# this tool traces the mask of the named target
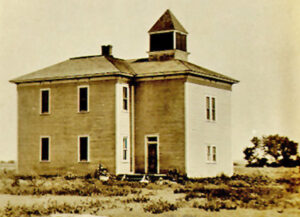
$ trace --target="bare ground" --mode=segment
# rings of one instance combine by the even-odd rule
[[[128,194],[127,196],[115,196],[111,197],[105,196],[87,196],[57,195],[41,195],[37,196],[29,195],[18,195],[0,194],[0,208],[5,209],[8,203],[13,207],[24,205],[27,206],[39,206],[54,201],[60,204],[64,203],[69,204],[79,205],[96,200],[102,204],[102,209],[95,213],[99,216],[110,216],[114,217],[125,216],[160,216],[173,217],[177,216],[182,217],[207,216],[220,217],[218,216],[227,217],[239,216],[248,217],[264,217],[270,216],[274,217],[291,216],[300,216],[300,206],[293,206],[293,204],[300,204],[299,186],[296,186],[296,191],[286,196],[285,200],[287,204],[291,203],[291,206],[286,205],[278,207],[273,207],[261,210],[260,209],[244,208],[238,208],[234,210],[206,211],[204,209],[194,208],[192,204],[196,201],[200,201],[202,199],[196,198],[189,201],[184,200],[186,194],[182,193],[174,194],[174,190],[177,186],[177,184],[165,185],[167,186],[154,185],[150,188],[142,189],[140,195],[142,195],[150,198],[149,202],[144,203],[128,202],[123,202],[128,199],[136,197],[132,194]],[[242,166],[235,166],[235,173],[237,174],[251,176],[267,176],[271,179],[290,178],[300,179],[299,168],[246,168]],[[178,204],[178,209],[174,211],[170,211],[159,214],[154,214],[144,211],[145,205],[152,201],[157,201],[159,200]],[[78,215],[56,215],[51,215],[57,217],[61,216],[66,217],[84,216],[84,214]],[[2,185],[0,188],[4,187],[2,181]]]

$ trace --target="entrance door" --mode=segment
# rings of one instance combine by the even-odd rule
[[[157,174],[158,172],[158,140],[157,136],[148,136],[147,139],[147,154],[148,152],[147,159],[147,172],[150,174]]]

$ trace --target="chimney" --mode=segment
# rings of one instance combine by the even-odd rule
[[[102,55],[105,56],[112,56],[112,45],[102,45],[101,49],[102,47]]]

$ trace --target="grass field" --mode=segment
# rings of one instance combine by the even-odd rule
[[[59,216],[63,213],[70,213],[82,216],[86,214],[101,216],[179,216],[183,217],[204,216],[223,216],[227,217],[238,216],[300,216],[300,179],[299,168],[246,168],[242,166],[236,166],[234,177],[219,176],[214,178],[206,178],[195,180],[188,180],[181,184],[169,181],[159,181],[155,183],[146,183],[118,181],[114,180],[106,182],[91,178],[61,177],[46,178],[42,177],[17,177],[14,170],[0,170],[0,216]]]

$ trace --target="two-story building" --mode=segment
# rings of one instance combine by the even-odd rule
[[[181,173],[185,173],[190,177],[214,176],[221,173],[232,174],[231,127],[231,89],[236,80],[188,62],[188,55],[186,43],[188,33],[171,12],[167,10],[149,31],[150,47],[147,58],[124,60],[112,56],[112,46],[102,46],[102,55],[75,57],[12,80],[17,85],[18,99],[18,171],[22,174],[62,174],[69,172],[80,174],[92,173],[101,164],[108,168],[109,172],[115,174],[146,173],[154,174],[165,173],[172,169],[176,169]]]

